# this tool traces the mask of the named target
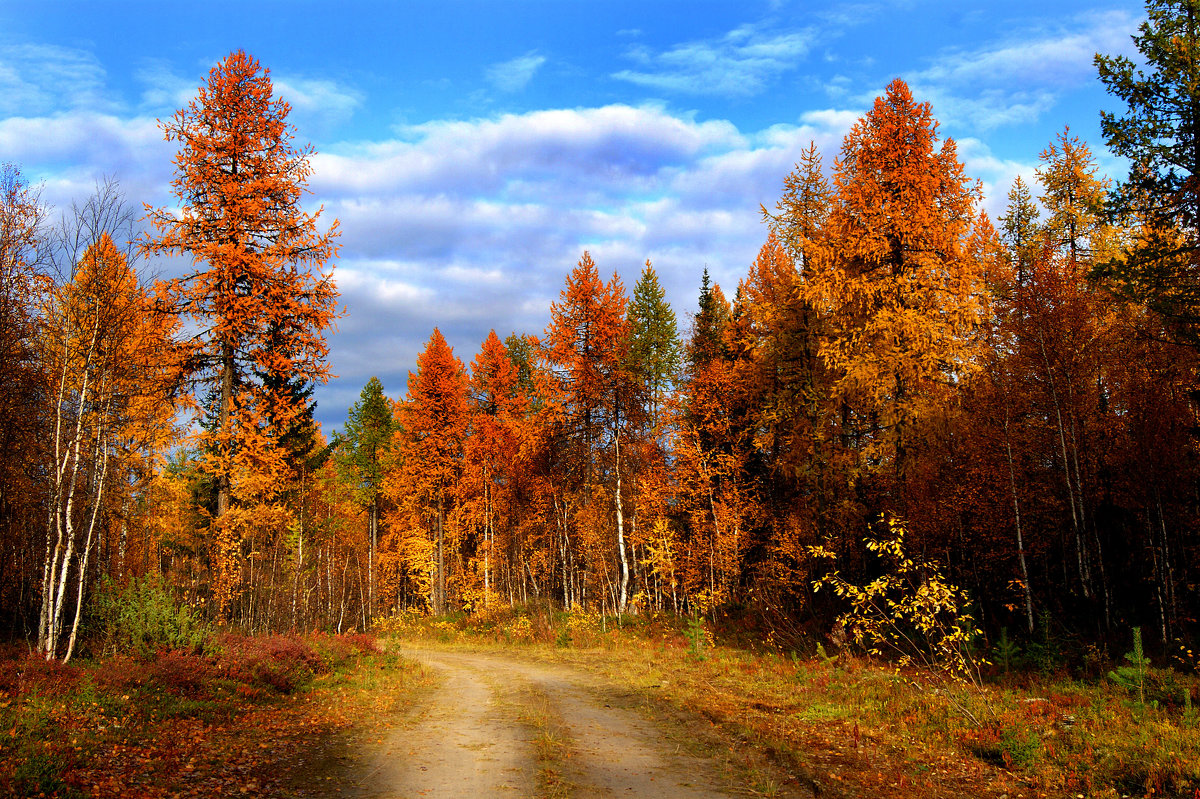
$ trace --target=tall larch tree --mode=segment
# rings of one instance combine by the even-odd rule
[[[1104,200],[1109,187],[1087,145],[1065,131],[1040,155],[1039,182],[1043,189],[1040,200],[1048,215],[1041,231],[1042,248],[1031,269],[1029,285],[1017,290],[1018,312],[1009,318],[1017,330],[1019,345],[1043,394],[1039,409],[1053,432],[1054,452],[1065,483],[1069,525],[1074,535],[1080,589],[1087,599],[1099,588],[1107,598],[1101,542],[1094,519],[1097,487],[1094,479],[1097,464],[1089,462],[1091,438],[1102,433],[1101,409],[1110,385],[1106,372],[1115,345],[1110,294],[1088,278],[1096,261],[1106,259],[1113,249],[1114,233],[1104,216]],[[1110,605],[1106,600],[1102,610],[1107,624]]]
[[[1041,247],[1041,227],[1039,223],[1040,213],[1029,187],[1019,175],[1014,181],[1007,196],[1008,203],[1005,212],[999,218],[1001,239],[1007,247],[1014,270],[1014,277],[1017,285],[1024,283],[1031,264]]]
[[[1072,263],[1090,266],[1095,260],[1108,258],[1112,244],[1112,231],[1105,219],[1105,204],[1110,182],[1099,175],[1097,162],[1086,143],[1071,135],[1068,127],[1038,156],[1041,164],[1036,174],[1043,191],[1040,199],[1047,215],[1041,230],[1042,238],[1045,243],[1064,252]]]
[[[435,613],[444,613],[447,608],[446,520],[448,502],[452,499],[463,469],[464,443],[468,430],[468,388],[464,365],[453,352],[437,328],[417,360],[418,372],[409,374],[408,398],[397,410],[401,427],[399,436],[406,444],[405,473],[412,484],[403,488],[417,494],[416,498],[432,522],[434,560],[431,604]]]
[[[813,142],[802,152],[800,161],[784,179],[784,191],[773,213],[762,207],[761,212],[764,220],[776,238],[792,257],[797,271],[803,274],[814,248],[814,243],[820,239],[829,213],[832,193],[823,168],[822,155]]]
[[[51,486],[38,647],[44,657],[70,659],[75,647],[85,596],[93,576],[88,568],[106,524],[117,515],[109,498],[122,489],[116,477],[123,474],[122,460],[130,457],[130,444],[175,414],[171,395],[174,379],[171,339],[177,328],[174,317],[161,315],[108,233],[104,233],[86,250],[70,279],[54,290],[48,307],[42,359],[50,377],[54,428]]]
[[[545,360],[549,364],[561,408],[564,432],[568,443],[571,484],[589,491],[597,486],[612,495],[619,574],[616,605],[621,613],[626,607],[630,575],[630,557],[626,546],[622,473],[625,468],[630,432],[640,424],[637,385],[629,368],[630,330],[626,311],[628,302],[622,285],[615,273],[608,283],[601,280],[591,255],[586,251],[566,281],[558,302],[551,305],[551,321],[544,338]],[[593,507],[589,509],[593,522],[606,516]]]
[[[0,393],[0,452],[6,453],[0,460],[0,609],[22,615],[28,608],[26,598],[35,592],[29,575],[37,574],[35,540],[41,535],[44,518],[38,497],[43,489],[29,465],[41,461],[43,450],[39,429],[43,379],[37,356],[38,310],[49,287],[44,264],[46,237],[45,212],[35,188],[30,187],[15,164],[0,164],[0,383],[5,387]]]
[[[779,456],[774,461],[773,503],[777,529],[781,523],[791,532],[778,536],[777,567],[798,563],[797,554],[811,537],[824,538],[829,532],[831,516],[838,505],[835,488],[845,482],[838,465],[848,454],[837,449],[836,425],[838,405],[830,401],[829,372],[818,355],[826,319],[805,295],[802,284],[816,268],[815,259],[828,248],[828,220],[833,204],[833,191],[824,173],[822,155],[812,143],[784,181],[783,192],[774,212],[762,211],[771,235],[746,280],[747,298],[755,339],[750,378],[763,398],[764,428],[777,443]],[[784,261],[775,253],[777,241],[791,259],[790,269],[783,269]],[[792,580],[795,585],[807,585],[807,580]]]
[[[889,465],[897,484],[889,508],[906,515],[903,487],[917,446],[917,424],[944,403],[947,389],[973,368],[973,334],[980,318],[981,267],[968,247],[976,214],[979,187],[965,177],[952,139],[939,142],[930,104],[915,102],[907,85],[897,78],[846,136],[834,175],[835,201],[828,220],[830,246],[807,268],[801,296],[828,315],[820,356],[836,375],[832,393],[852,410],[867,460]]]
[[[508,528],[514,520],[501,513],[501,509],[516,510],[504,499],[519,482],[520,458],[528,399],[520,389],[518,371],[494,330],[489,333],[472,365],[469,386],[472,409],[471,429],[465,452],[468,469],[467,481],[473,487],[476,526],[483,535],[478,547],[482,555],[482,583],[482,604],[487,608],[497,585],[493,575],[501,549],[496,546],[498,528]]]
[[[681,501],[679,506],[686,517],[689,534],[682,544],[683,588],[693,610],[705,611],[733,600],[746,544],[746,516],[758,507],[743,478],[746,470],[746,426],[736,416],[737,383],[731,349],[734,311],[719,285],[711,283],[707,270],[703,271],[700,293],[686,349],[687,369],[678,399],[679,431],[674,452]]]
[[[288,454],[278,441],[308,409],[294,402],[296,386],[328,380],[325,333],[338,313],[336,289],[326,265],[335,254],[336,221],[322,232],[318,215],[303,212],[300,204],[311,172],[309,147],[297,147],[287,119],[290,105],[274,97],[269,71],[240,50],[215,65],[195,99],[162,125],[167,140],[179,143],[172,185],[180,210],[146,208],[156,234],[144,241],[146,252],[188,256],[196,269],[163,285],[164,294],[198,329],[191,352],[192,377],[214,400],[202,437],[207,469],[216,481],[217,593],[220,607],[227,607],[238,584],[236,560],[242,534],[265,519],[287,525],[273,496],[286,469]],[[226,519],[231,510],[254,507],[272,508],[270,513],[256,511]],[[263,374],[288,391],[271,391]]]

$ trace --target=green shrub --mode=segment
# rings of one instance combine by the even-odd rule
[[[1114,671],[1109,671],[1109,676],[1112,681],[1131,692],[1137,691],[1139,705],[1145,705],[1146,679],[1149,661],[1144,655],[1140,627],[1133,627],[1133,650],[1125,654],[1125,660],[1130,664],[1126,666],[1120,666]]]
[[[62,778],[64,764],[55,756],[47,752],[27,748],[21,755],[13,776],[12,789],[17,797],[46,797],[51,796],[74,797],[81,796],[78,792],[63,785]]]
[[[1020,648],[1013,640],[1008,637],[1007,628],[1002,628],[1000,637],[993,649],[993,656],[996,663],[1001,664],[1006,674],[1019,662]]]
[[[1043,678],[1048,678],[1058,667],[1062,662],[1062,655],[1064,643],[1054,631],[1052,618],[1049,611],[1044,610],[1040,616],[1038,628],[1038,636],[1029,642],[1028,649],[1028,659],[1030,664],[1037,667]]]
[[[702,660],[706,659],[705,649],[711,645],[710,632],[706,629],[703,618],[697,615],[690,617],[687,621],[684,635],[689,643],[689,654],[696,660]]]
[[[211,630],[186,607],[175,601],[160,576],[153,575],[140,579],[136,579],[123,586],[106,579],[95,601],[94,613],[98,628],[100,648],[106,654],[124,653],[141,658],[150,658],[159,650],[203,653],[211,638]]]

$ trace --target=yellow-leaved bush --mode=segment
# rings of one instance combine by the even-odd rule
[[[847,581],[836,567],[837,555],[823,546],[810,547],[810,556],[828,561],[833,568],[812,584],[815,591],[826,585],[849,602],[849,609],[838,617],[838,622],[856,643],[873,656],[894,656],[898,669],[913,665],[923,666],[925,674],[937,680],[945,678],[962,683],[980,684],[979,668],[988,662],[973,650],[973,642],[982,635],[969,611],[970,599],[965,591],[947,581],[936,562],[916,562],[905,552],[904,541],[907,531],[904,521],[893,517],[880,518],[883,536],[865,539],[866,548],[887,563],[882,575],[861,585]]]

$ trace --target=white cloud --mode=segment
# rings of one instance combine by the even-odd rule
[[[1073,85],[1083,81],[1095,79],[1094,54],[1099,53],[1126,52],[1130,47],[1128,32],[1136,28],[1136,19],[1122,10],[1086,15],[1071,25],[1069,30],[1035,31],[1016,39],[973,51],[954,51],[945,54],[932,66],[918,74],[925,80],[959,86],[986,84],[1026,84]]]
[[[965,174],[980,181],[983,194],[982,208],[987,212],[993,223],[998,225],[998,219],[1006,210],[1008,192],[1015,178],[1019,176],[1037,192],[1035,171],[1038,164],[998,158],[984,142],[975,138],[956,139],[959,160],[963,163]]]
[[[364,101],[360,91],[331,80],[273,76],[272,82],[275,96],[286,101],[292,107],[289,121],[295,124],[299,121],[305,128],[314,125],[320,128],[329,128],[348,120]]]
[[[813,29],[780,32],[766,31],[763,26],[747,24],[739,27],[717,39],[701,40],[679,44],[666,51],[656,53],[644,46],[629,48],[627,55],[639,68],[617,71],[612,77],[657,90],[700,95],[746,96],[761,93],[773,79],[786,72],[796,69],[807,55],[816,35]]]
[[[79,109],[113,110],[116,106],[105,93],[106,72],[92,53],[70,48],[52,45],[21,44],[0,46],[0,115],[29,116]]]
[[[135,79],[143,85],[140,101],[143,108],[152,113],[169,116],[176,109],[184,107],[188,102],[196,97],[200,79],[190,79],[182,77],[175,72],[164,59],[148,59],[134,74]]]
[[[485,70],[485,77],[498,89],[505,92],[517,92],[522,90],[546,61],[546,57],[531,52],[508,61],[492,65]]]
[[[616,105],[599,108],[550,110],[471,121],[439,121],[403,128],[400,139],[345,147],[319,154],[314,159],[314,190],[361,197],[409,191],[453,196],[502,193],[509,201],[538,193],[538,186],[553,185],[572,197],[595,197],[653,188],[662,171],[684,165],[701,154],[744,145],[744,137],[726,121],[697,122],[670,114],[659,108]]]
[[[90,111],[72,111],[51,116],[0,118],[0,151],[5,159],[21,164],[27,179],[46,182],[43,201],[64,208],[89,194],[99,178],[109,176],[117,178],[126,194],[137,203],[152,200],[160,205],[168,200],[163,189],[171,173],[174,147],[165,141],[156,120],[143,117],[126,118]]]

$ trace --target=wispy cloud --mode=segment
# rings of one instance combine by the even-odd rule
[[[290,122],[319,133],[325,133],[351,118],[364,102],[363,94],[354,88],[330,79],[314,79],[301,76],[271,73],[275,98],[286,100],[291,109]],[[207,80],[207,69],[189,77],[180,76],[165,60],[149,59],[133,74],[142,87],[140,102],[144,112],[165,117],[196,98],[199,86]]]
[[[117,106],[105,93],[106,72],[92,53],[60,46],[36,44],[0,46],[0,115],[29,116],[84,108],[96,110],[113,110]]]
[[[546,57],[535,52],[531,52],[510,60],[489,66],[485,71],[485,75],[488,81],[501,91],[512,93],[523,90],[546,61]]]
[[[428,188],[438,194],[452,196],[501,193],[516,200],[540,185],[554,184],[576,196],[622,195],[641,188],[667,170],[678,169],[709,152],[745,145],[740,133],[727,121],[696,122],[652,106],[613,105],[599,108],[546,110],[470,121],[436,121],[402,128],[398,139],[343,148],[316,156],[318,191],[335,186],[367,196]]]
[[[1136,28],[1137,20],[1127,12],[1119,10],[1088,14],[1065,22],[1063,26],[1024,31],[1021,35],[971,50],[957,49],[944,52],[927,68],[910,73],[906,77],[916,94],[932,101],[939,118],[973,126],[980,130],[1034,121],[1054,107],[1063,92],[1095,79],[1094,57],[1097,52],[1129,54],[1133,49],[1127,33]]]
[[[294,115],[293,123],[300,122],[307,123],[321,130],[326,130],[348,120],[363,103],[363,95],[353,88],[328,79],[310,79],[293,76],[273,76],[273,85],[276,96],[288,102]]]
[[[150,113],[165,115],[183,106],[196,96],[200,78],[185,78],[175,72],[168,62],[162,59],[147,59],[134,73],[135,80],[143,87],[140,98],[141,107]]]
[[[660,53],[643,46],[631,47],[626,54],[639,68],[618,71],[611,77],[662,91],[701,95],[750,96],[764,91],[773,79],[784,73],[796,69],[807,55],[816,36],[813,29],[773,31],[758,25],[748,24],[739,27],[719,38],[682,43]]]

